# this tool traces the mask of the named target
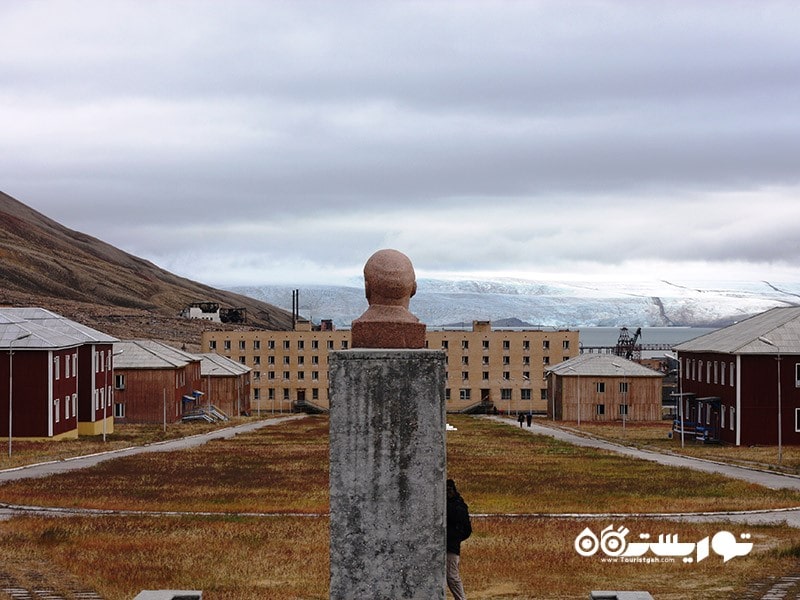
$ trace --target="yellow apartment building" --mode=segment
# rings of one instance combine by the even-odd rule
[[[429,329],[426,334],[426,348],[444,350],[447,358],[446,407],[448,412],[492,410],[503,412],[547,412],[548,402],[545,369],[579,355],[579,334],[578,330],[504,329],[493,330],[489,322],[475,320],[471,329]],[[317,330],[307,321],[298,321],[294,331],[209,331],[202,334],[202,351],[215,352],[252,368],[251,405],[252,410],[284,412],[302,409],[328,410],[328,352],[350,349],[350,330]]]

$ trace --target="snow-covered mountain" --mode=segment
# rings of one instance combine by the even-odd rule
[[[468,280],[419,279],[417,295],[411,301],[410,310],[430,327],[483,320],[497,321],[516,318],[529,325],[551,327],[610,327],[633,326],[651,327],[672,326],[713,327],[723,326],[773,307],[800,304],[800,283],[736,282],[701,284],[693,282],[655,281],[628,283],[549,282],[512,279]],[[332,319],[338,328],[347,328],[367,307],[362,281],[349,286],[273,285],[231,288],[235,292],[291,310],[292,289],[299,289],[301,315],[316,322],[322,319]]]

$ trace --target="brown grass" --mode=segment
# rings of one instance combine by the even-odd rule
[[[316,516],[243,517],[218,516],[19,518],[0,523],[0,566],[20,584],[37,581],[58,590],[75,589],[76,582],[100,592],[107,600],[127,600],[144,588],[202,589],[207,600],[328,598],[328,518]],[[746,527],[721,523],[699,524],[664,520],[626,519],[572,519],[492,516],[474,519],[474,535],[463,544],[462,569],[470,599],[585,598],[592,589],[646,589],[660,600],[741,598],[750,583],[799,570],[800,532],[785,526]],[[79,473],[0,486],[0,500],[31,504],[215,511],[314,512],[327,510],[327,418],[309,417],[180,453],[161,453],[116,460]],[[692,473],[569,446],[497,423],[464,417],[448,417],[459,431],[448,433],[448,467],[474,513],[653,510],[800,504],[797,496],[706,475],[695,478]],[[581,558],[573,549],[574,538],[588,525],[597,533],[612,522],[630,528],[629,542],[639,534],[678,534],[681,541],[697,541],[720,530],[751,533],[755,547],[751,554],[724,563],[715,553],[700,564],[604,562],[599,555]]]
[[[0,558],[19,582],[30,576],[30,564],[20,560],[20,555],[34,561],[47,572],[60,574],[51,587],[64,589],[64,572],[69,574],[73,589],[75,580],[100,592],[108,600],[127,600],[141,589],[202,589],[207,600],[244,600],[261,598],[279,600],[328,598],[328,520],[324,518],[154,518],[150,517],[45,519],[25,517],[0,524]],[[594,521],[492,517],[474,520],[474,535],[462,545],[462,571],[470,599],[562,599],[585,598],[592,589],[646,589],[660,600],[740,598],[749,583],[798,569],[798,560],[777,550],[798,544],[797,531],[784,527],[742,527],[719,524],[696,524],[646,520]],[[713,553],[700,564],[685,564],[680,561],[648,564],[603,562],[600,555],[581,557],[573,549],[574,539],[587,525],[597,532],[612,523],[630,528],[629,539],[641,533],[679,535],[680,540],[697,541],[722,529],[751,533],[755,547],[749,556],[735,558],[727,563]]]

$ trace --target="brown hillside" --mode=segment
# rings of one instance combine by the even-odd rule
[[[204,301],[218,302],[222,307],[245,308],[247,312],[247,328],[255,328],[283,330],[291,328],[291,313],[248,297],[217,289],[173,274],[95,238],[67,228],[0,191],[0,305],[41,306],[120,338],[151,337],[195,349],[202,329],[234,327],[179,318],[180,311],[193,302]]]

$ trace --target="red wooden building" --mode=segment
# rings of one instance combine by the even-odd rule
[[[704,441],[744,445],[800,444],[800,306],[773,309],[730,326],[675,346],[679,362],[679,390],[683,420],[679,409],[675,429]]]
[[[0,360],[0,381],[8,382],[0,388],[0,435],[8,435],[10,411],[12,438],[40,439],[45,438],[67,438],[113,432],[113,419],[110,412],[112,394],[111,389],[113,364],[112,345],[117,339],[42,308],[0,308],[0,353],[5,354],[8,360]],[[9,396],[13,401],[9,412]]]
[[[250,389],[250,376],[251,368],[241,363],[221,355],[213,353],[205,353],[198,356],[201,360],[202,390],[205,394],[204,402],[212,404],[220,409],[229,416],[245,414],[249,414],[251,410]]]
[[[150,340],[120,341],[114,345],[115,365],[114,390],[115,395],[114,416],[118,423],[173,423],[181,420],[184,414],[202,404],[201,361],[199,357],[159,342]]]

